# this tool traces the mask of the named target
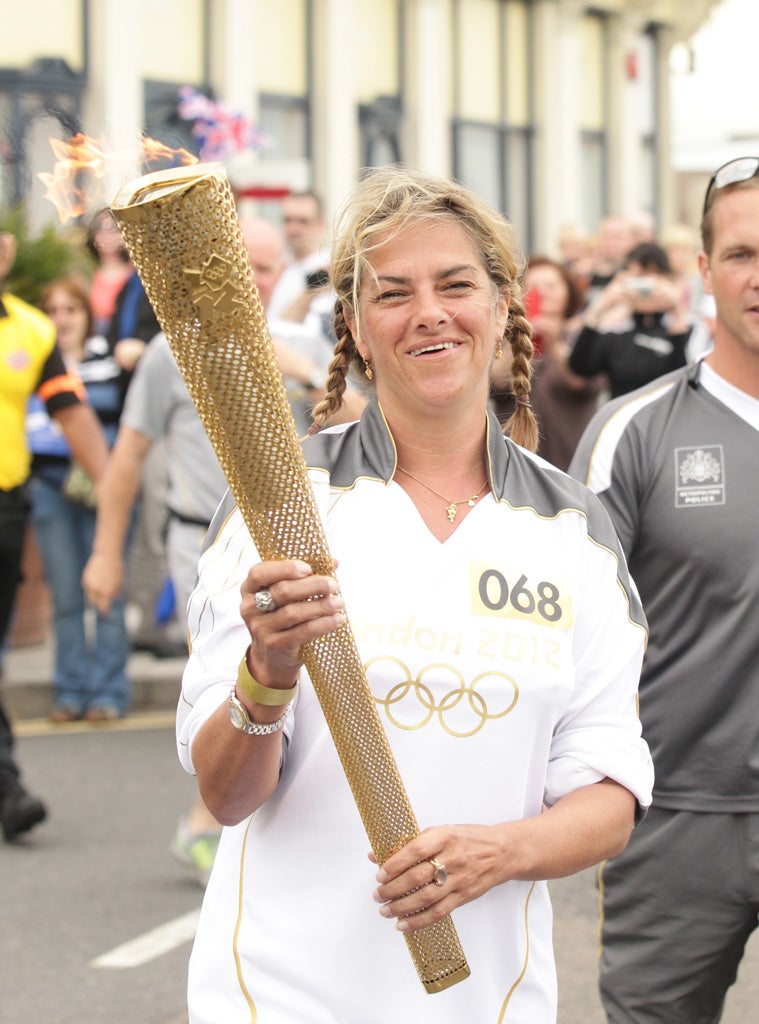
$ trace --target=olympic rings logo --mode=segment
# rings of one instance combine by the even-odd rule
[[[399,667],[404,678],[389,689],[385,698],[374,697],[376,703],[384,708],[388,718],[396,727],[409,731],[423,728],[436,716],[443,729],[456,738],[468,738],[481,730],[487,721],[502,718],[514,709],[519,697],[518,687],[514,679],[506,673],[489,671],[481,673],[467,684],[460,672],[447,663],[436,663],[425,666],[413,680],[407,666],[399,659],[389,656],[377,656],[366,664],[367,676],[372,667],[384,662]],[[430,687],[423,680],[433,674],[440,675],[441,671],[448,673],[456,684],[437,703]],[[491,708],[477,686],[486,679],[503,681],[502,697],[497,698],[497,708]],[[489,698],[493,704],[493,694]]]

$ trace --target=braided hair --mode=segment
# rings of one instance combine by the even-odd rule
[[[407,168],[393,166],[372,170],[357,186],[339,215],[331,262],[331,282],[336,294],[334,326],[337,340],[326,384],[326,396],[313,410],[315,426],[321,427],[342,404],[348,374],[352,366],[362,374],[364,365],[348,325],[345,311],[358,325],[360,290],[366,274],[371,272],[371,252],[389,238],[399,235],[406,228],[424,221],[453,220],[464,228],[480,255],[489,277],[497,290],[508,289],[510,314],[503,340],[510,345],[512,353],[512,387],[516,400],[516,410],[503,429],[514,441],[532,451],[537,447],[538,428],[530,406],[532,329],[525,315],[522,284],[524,261],[519,253],[512,228],[500,213],[469,189],[459,183],[419,173]]]

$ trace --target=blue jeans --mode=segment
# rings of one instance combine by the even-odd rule
[[[55,652],[53,682],[55,705],[81,713],[92,707],[110,708],[123,715],[130,703],[130,686],[126,672],[130,646],[125,620],[125,600],[123,594],[113,602],[107,616],[95,613],[94,635],[89,644],[85,628],[86,601],[81,584],[82,571],[92,551],[96,518],[95,511],[68,499],[54,486],[37,476],[31,480],[32,522],[43,560],[46,578],[50,588],[54,607]]]

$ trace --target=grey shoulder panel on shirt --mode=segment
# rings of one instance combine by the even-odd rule
[[[393,478],[396,465],[396,452],[393,440],[378,404],[375,398],[365,409],[359,421],[324,430],[304,441],[303,446],[306,462],[309,469],[321,469],[329,473],[332,486],[343,489],[351,487],[360,478],[371,478],[387,482]]]
[[[494,479],[494,493],[497,499],[517,509],[529,509],[542,519],[554,519],[565,514],[579,515],[585,522],[587,537],[591,542],[608,551],[616,563],[617,576],[627,595],[632,620],[646,629],[646,621],[636,588],[632,582],[620,542],[608,511],[598,497],[584,484],[504,438],[507,449],[508,473],[500,480]],[[491,445],[491,458],[499,450]]]
[[[617,448],[628,430],[632,428],[649,436],[655,444],[659,421],[666,422],[671,407],[683,390],[689,386],[695,377],[697,367],[690,365],[656,379],[643,387],[606,403],[596,413],[581,438],[569,468],[569,473],[589,486],[596,493],[602,493],[610,484],[611,472]]]

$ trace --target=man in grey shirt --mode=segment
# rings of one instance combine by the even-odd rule
[[[759,630],[755,611],[759,594],[759,471],[759,157],[729,162],[713,175],[706,195],[699,262],[704,286],[717,302],[713,350],[700,362],[670,374],[603,407],[588,427],[569,470],[599,494],[612,515],[648,618],[650,637],[640,685],[640,714],[656,771],[653,805],[622,855],[606,864],[601,875],[603,914],[600,992],[610,1024],[712,1024],[720,1020],[726,992],[735,979],[747,939],[757,926],[759,906]]]

